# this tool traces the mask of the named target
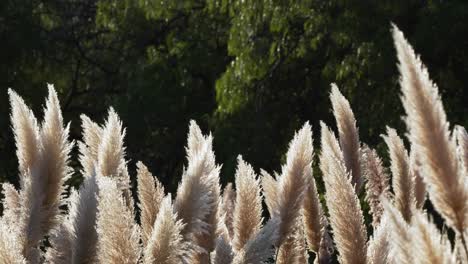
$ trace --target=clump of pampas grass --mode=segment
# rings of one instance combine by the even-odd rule
[[[13,91],[9,89],[12,128],[16,143],[20,184],[18,189],[10,183],[2,183],[3,213],[0,219],[0,263],[17,264],[56,263],[89,264],[93,263],[196,264],[306,264],[311,259],[318,264],[339,263],[374,264],[401,263],[467,263],[468,209],[468,135],[465,128],[457,125],[451,130],[444,111],[437,87],[429,78],[426,70],[400,31],[394,26],[392,30],[399,61],[403,105],[405,110],[409,150],[405,148],[405,138],[400,138],[394,129],[388,128],[383,140],[388,146],[391,167],[387,169],[376,151],[360,141],[355,117],[350,104],[335,84],[331,86],[330,100],[337,127],[337,135],[321,121],[319,171],[313,171],[314,151],[311,125],[307,122],[295,134],[291,141],[280,173],[257,170],[239,155],[234,182],[222,186],[220,180],[220,165],[216,164],[212,134],[204,134],[195,121],[189,121],[186,150],[187,162],[175,195],[166,192],[162,184],[141,161],[137,163],[136,181],[130,181],[125,148],[125,128],[116,111],[110,107],[104,124],[97,123],[85,115],[81,116],[82,139],[78,143],[80,170],[83,181],[77,188],[69,188],[66,183],[72,171],[69,165],[70,153],[75,143],[68,141],[69,125],[64,125],[57,92],[50,85],[43,120],[39,121],[23,99]],[[433,223],[431,213],[425,210],[430,202],[443,218],[444,224],[456,233],[452,242],[445,227],[441,230]],[[319,193],[320,171],[325,186],[325,194]],[[369,212],[373,223],[366,226],[363,218]],[[136,193],[132,192],[132,182],[137,184]]]

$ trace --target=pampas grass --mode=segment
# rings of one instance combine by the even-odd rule
[[[149,172],[147,167],[143,163],[139,162],[137,164],[138,197],[141,216],[142,238],[143,246],[146,246],[151,235],[155,221],[163,200],[165,196],[164,192],[164,188],[160,182]]]
[[[141,249],[139,241],[140,237],[140,230],[134,221],[134,216],[126,204],[122,191],[118,187],[116,180],[106,177],[101,177],[99,181],[99,190],[106,190],[99,193],[98,208],[98,212],[96,228],[98,234],[97,255],[99,263],[110,263],[115,264],[120,263],[125,264],[138,263]]]
[[[389,235],[391,230],[389,230],[388,218],[385,217],[379,221],[378,225],[375,227],[373,236],[369,239],[367,253],[367,257],[368,263],[373,264],[385,264],[390,262],[390,248],[391,242],[389,239]]]
[[[143,263],[148,264],[154,263],[167,264],[189,263],[187,257],[189,256],[190,246],[183,238],[181,231],[184,225],[180,219],[179,221],[176,212],[175,214],[173,209],[170,194],[161,201],[160,209],[157,215],[153,230],[144,251]]]
[[[304,194],[307,188],[308,176],[311,169],[313,156],[312,135],[311,127],[307,122],[300,131],[296,133],[293,139],[290,143],[287,155],[287,162],[282,168],[282,173],[277,180],[277,196],[276,207],[272,214],[272,218],[277,217],[280,221],[279,226],[278,243],[279,247],[289,236],[293,234],[296,221],[300,217],[303,201]]]
[[[97,242],[98,236],[95,227],[96,224],[98,188],[96,176],[94,173],[91,177],[87,177],[78,191],[72,189],[68,202],[69,213],[62,223],[61,227],[54,231],[50,239],[51,246],[46,253],[46,260],[50,263],[69,263],[73,264],[86,263],[95,263],[97,260]]]
[[[402,100],[406,115],[406,123],[409,133],[409,138],[421,161],[424,180],[428,185],[430,198],[436,209],[444,218],[447,224],[457,232],[462,235],[468,224],[468,186],[465,175],[460,169],[455,143],[450,136],[449,127],[437,87],[429,78],[427,70],[399,30],[394,25],[393,32],[399,63],[399,68],[401,75]]]
[[[389,198],[390,192],[388,175],[383,165],[382,161],[375,150],[370,149],[370,148],[366,146],[363,148],[364,172],[364,177],[366,180],[365,188],[366,190],[366,201],[368,202],[373,219],[373,227],[376,228],[379,223],[384,211],[381,201],[382,198]]]
[[[223,188],[222,201],[222,205],[220,210],[219,213],[223,215],[223,221],[224,225],[222,225],[226,228],[226,232],[229,239],[233,239],[234,235],[234,223],[233,225],[234,219],[234,212],[236,196],[236,193],[232,186],[232,183],[228,183],[224,189]]]
[[[235,181],[237,188],[233,220],[234,230],[233,247],[235,251],[241,250],[250,239],[258,232],[261,227],[262,221],[262,201],[260,183],[252,167],[243,160],[240,155],[238,158],[238,164]]]
[[[336,246],[339,253],[339,259],[341,263],[366,263],[367,239],[367,232],[364,224],[364,220],[360,205],[352,184],[350,173],[346,169],[343,156],[339,150],[338,141],[334,135],[325,124],[321,123],[321,142],[322,152],[320,156],[320,164],[324,179],[326,190],[326,200],[330,216],[330,221]]]
[[[360,166],[360,149],[359,136],[355,118],[348,101],[341,93],[336,85],[337,84],[332,84],[330,98],[333,108],[333,113],[336,120],[339,133],[339,140],[341,148],[343,152],[344,161],[347,168],[351,175],[352,184],[358,194],[362,185]]]
[[[415,205],[414,184],[413,179],[410,174],[410,167],[408,154],[405,148],[402,140],[397,134],[395,130],[387,127],[387,135],[383,136],[384,140],[388,147],[391,161],[392,183],[394,194],[394,202],[397,208],[408,223],[411,219]]]
[[[400,66],[403,105],[405,109],[410,155],[395,130],[388,128],[383,140],[387,144],[391,165],[387,169],[376,151],[360,142],[355,118],[349,103],[334,84],[330,90],[331,107],[336,120],[338,137],[325,123],[321,124],[319,165],[326,192],[319,194],[320,173],[312,169],[313,158],[312,127],[307,123],[295,134],[289,146],[281,172],[271,174],[247,163],[239,155],[234,184],[229,182],[222,188],[220,182],[220,165],[216,165],[212,134],[204,135],[194,120],[190,122],[186,148],[187,160],[175,197],[165,193],[164,187],[142,162],[137,162],[137,173],[128,171],[125,147],[125,128],[116,111],[110,108],[104,124],[98,124],[86,116],[81,116],[82,139],[78,144],[80,168],[83,182],[77,189],[67,186],[67,179],[72,172],[69,163],[73,143],[68,140],[69,125],[64,125],[57,93],[50,85],[43,118],[40,123],[21,97],[9,89],[12,128],[17,148],[19,179],[19,188],[7,183],[2,183],[3,213],[0,219],[0,263],[28,264],[45,263],[89,264],[93,263],[196,264],[257,264],[262,263],[291,264],[306,264],[311,257],[315,263],[367,263],[466,263],[468,254],[466,241],[468,234],[468,193],[467,172],[468,134],[463,127],[457,126],[450,132],[437,87],[430,80],[426,70],[400,31],[394,26],[393,33]],[[424,211],[431,203],[444,220],[442,231],[432,221],[431,212]],[[130,176],[136,174],[137,189],[133,194]],[[455,230],[455,239],[449,240],[445,226]],[[369,212],[373,224],[365,225],[364,217]],[[263,202],[268,210],[269,219],[263,211]],[[364,183],[366,193],[359,199]],[[133,197],[137,197],[138,203],[135,208]],[[326,205],[320,202],[324,194]],[[391,176],[392,188],[388,185]]]

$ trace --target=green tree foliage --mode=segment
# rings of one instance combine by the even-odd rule
[[[374,146],[382,141],[379,136],[387,124],[397,128],[402,128],[395,54],[390,35],[390,23],[394,22],[404,31],[424,59],[441,90],[450,121],[467,126],[468,106],[468,52],[468,3],[464,1],[351,1],[287,0],[283,1],[261,0],[180,0],[176,1],[156,0],[5,0],[0,3],[1,64],[0,69],[0,179],[15,179],[17,174],[13,140],[8,114],[7,87],[17,90],[36,108],[46,93],[46,82],[54,83],[62,99],[65,120],[72,120],[72,136],[78,140],[80,128],[79,114],[84,113],[98,120],[102,120],[108,106],[114,105],[127,127],[127,149],[132,173],[137,160],[143,160],[166,185],[173,186],[179,181],[184,160],[184,148],[189,119],[196,119],[205,130],[213,130],[218,161],[223,164],[223,178],[231,181],[238,153],[257,168],[278,170],[287,142],[304,121],[310,120],[317,136],[319,119],[333,125],[328,97],[331,82],[336,82],[350,102],[357,118],[362,140]]]

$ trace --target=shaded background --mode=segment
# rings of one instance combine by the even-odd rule
[[[420,1],[410,0],[390,1],[300,0],[283,1],[259,0],[252,1],[220,0],[195,1],[181,0],[52,0],[1,0],[0,8],[0,182],[6,180],[17,183],[17,164],[13,134],[10,127],[7,88],[15,89],[41,117],[48,83],[53,83],[58,91],[66,122],[71,121],[71,138],[80,139],[80,113],[86,114],[102,124],[109,106],[114,106],[127,128],[126,144],[130,173],[134,178],[136,161],[142,160],[158,178],[173,192],[186,162],[184,149],[189,119],[195,119],[205,132],[212,131],[217,162],[223,164],[222,182],[232,181],[238,153],[257,169],[279,170],[289,141],[305,121],[309,120],[318,136],[319,119],[335,127],[328,96],[331,82],[336,82],[354,110],[360,131],[361,140],[385,153],[380,135],[388,124],[403,134],[404,126],[401,117],[403,110],[400,103],[396,57],[390,33],[391,20],[400,27],[428,67],[432,78],[439,86],[450,123],[468,125],[468,1]],[[73,156],[73,166],[78,170],[76,149]],[[71,183],[78,184],[81,177],[76,173]],[[319,140],[317,135],[314,143],[317,149]]]

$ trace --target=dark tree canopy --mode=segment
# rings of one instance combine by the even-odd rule
[[[180,178],[185,159],[184,147],[190,118],[196,120],[204,130],[213,132],[217,161],[223,164],[223,181],[232,180],[237,155],[241,154],[258,169],[279,170],[288,142],[305,121],[311,121],[318,144],[319,120],[334,125],[329,99],[330,83],[335,82],[349,100],[356,116],[362,141],[379,148],[382,143],[380,135],[388,124],[403,132],[402,107],[400,103],[396,58],[390,32],[391,21],[403,30],[429,69],[431,76],[439,86],[451,124],[468,125],[468,1],[364,1],[320,0],[288,1],[182,0],[178,1],[152,0],[2,0],[0,4],[0,126],[0,180],[16,181],[17,175],[14,140],[10,127],[7,88],[17,90],[35,110],[40,110],[48,83],[53,83],[59,93],[66,121],[71,121],[72,138],[80,139],[80,114],[84,113],[101,123],[109,106],[114,106],[127,128],[127,154],[132,175],[136,161],[141,160],[167,185],[173,188]]]

